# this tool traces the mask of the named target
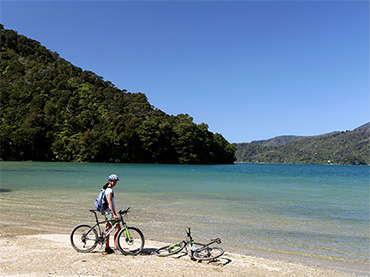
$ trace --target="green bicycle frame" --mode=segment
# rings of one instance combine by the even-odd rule
[[[125,232],[126,238],[127,238],[130,243],[132,240],[129,233],[128,228],[126,225]]]
[[[173,248],[181,244],[181,242],[179,242],[174,244],[170,246],[169,247],[169,248]]]

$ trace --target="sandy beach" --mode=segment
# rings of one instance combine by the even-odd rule
[[[215,262],[195,262],[185,255],[173,257],[158,257],[150,253],[155,249],[164,245],[164,243],[147,240],[142,254],[136,256],[110,255],[105,254],[99,246],[91,253],[78,253],[71,247],[68,235],[63,234],[47,235],[40,235],[5,237],[0,238],[0,255],[1,263],[0,276],[7,276],[355,276],[347,272],[326,269],[316,266],[312,266],[285,261],[280,261],[258,257],[238,254],[227,252]]]

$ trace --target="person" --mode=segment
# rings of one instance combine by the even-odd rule
[[[113,189],[116,185],[119,180],[118,176],[114,174],[113,174],[108,177],[108,183],[103,186],[103,188],[105,191],[106,199],[107,197],[108,206],[104,211],[105,218],[109,221],[106,224],[106,230],[109,230],[119,219],[116,212],[114,197],[114,193]],[[109,239],[109,234],[105,240],[106,247],[104,251],[108,254],[116,253],[118,250],[119,252],[118,247],[116,239],[119,232],[121,228],[119,223],[115,226],[114,241],[115,247],[114,251],[110,246]]]

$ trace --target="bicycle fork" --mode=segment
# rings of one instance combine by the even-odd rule
[[[125,231],[126,242],[127,242],[131,244],[133,243],[133,241],[131,237],[127,226],[125,226],[125,230],[124,233]]]

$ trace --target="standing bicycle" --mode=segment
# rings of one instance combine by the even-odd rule
[[[220,244],[221,240],[220,238],[212,239],[210,243],[206,244],[195,242],[192,237],[190,227],[186,231],[187,235],[187,239],[178,242],[174,244],[165,246],[158,249],[154,252],[157,256],[163,257],[175,254],[181,252],[184,248],[186,253],[188,253],[191,259],[202,261],[207,261],[214,260],[218,258],[224,254],[224,250],[220,247],[211,247],[210,245],[215,243]]]
[[[90,212],[94,213],[96,222],[95,225],[81,224],[75,227],[72,231],[70,237],[71,244],[76,251],[86,253],[93,251],[99,243],[103,247],[107,238],[114,229],[116,228],[117,224],[121,224],[121,228],[117,236],[116,240],[119,251],[128,255],[137,255],[143,250],[144,244],[144,236],[138,228],[128,226],[125,221],[123,215],[126,215],[130,211],[130,207],[123,211],[119,211],[119,220],[114,223],[109,229],[102,230],[100,225],[108,222],[110,220],[99,221],[97,214],[98,210],[90,210]]]

